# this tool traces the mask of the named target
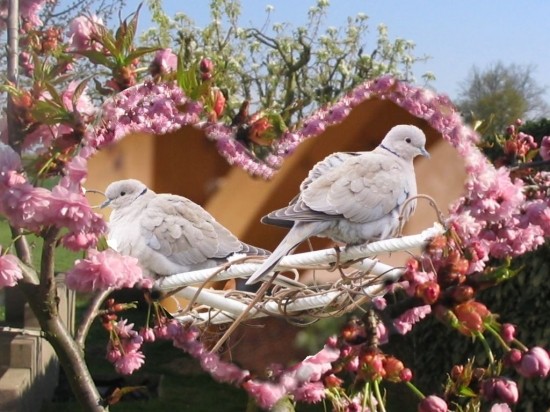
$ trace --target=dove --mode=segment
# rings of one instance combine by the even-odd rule
[[[135,178],[113,182],[107,188],[105,194],[107,199],[100,207],[112,207],[109,224],[108,237],[108,244],[119,253],[137,258],[146,275],[153,277],[156,275],[163,276],[214,267],[226,262],[228,257],[235,254],[266,256],[270,253],[266,250],[254,247],[240,241],[211,215],[199,205],[184,197],[170,194],[157,194]]]
[[[262,280],[278,263],[283,257],[290,253],[301,243],[312,236],[327,237],[350,246],[388,238],[397,234],[402,224],[408,220],[416,208],[416,181],[412,159],[419,155],[430,157],[425,148],[426,137],[420,128],[412,125],[397,125],[390,130],[374,150],[366,152],[338,152],[330,155],[315,165],[301,184],[299,193],[288,206],[270,213],[262,219],[262,223],[271,224],[291,229],[273,252],[250,277],[246,283],[250,285]],[[405,211],[401,209],[406,202]]]

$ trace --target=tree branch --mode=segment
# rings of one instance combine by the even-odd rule
[[[93,323],[99,312],[100,307],[108,296],[114,289],[113,288],[109,288],[99,292],[94,296],[90,302],[76,333],[75,340],[76,344],[80,347],[81,351],[84,352],[85,346],[85,341],[88,334],[90,328]]]

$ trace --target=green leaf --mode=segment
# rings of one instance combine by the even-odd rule
[[[460,387],[459,392],[460,395],[467,397],[476,397],[477,395],[470,387],[464,386],[462,387]]]
[[[115,66],[108,56],[102,52],[91,50],[83,50],[79,51],[70,52],[72,53],[81,55],[89,59],[91,63],[102,65],[111,69]]]
[[[157,47],[139,47],[131,52],[126,58],[125,61],[126,63],[130,63],[131,61],[144,55],[150,53],[158,51],[161,48]]]

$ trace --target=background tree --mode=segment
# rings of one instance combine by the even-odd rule
[[[483,70],[474,65],[467,79],[462,83],[457,104],[459,109],[467,121],[481,120],[486,122],[483,132],[490,134],[501,132],[518,118],[529,119],[541,117],[548,113],[548,107],[543,97],[546,89],[537,83],[533,76],[534,67],[529,65],[518,65],[514,64],[506,65],[499,61]]]
[[[176,47],[183,58],[182,63],[188,66],[206,56],[213,60],[220,87],[228,97],[226,113],[235,116],[243,100],[250,101],[253,108],[270,108],[279,112],[286,124],[295,123],[318,107],[332,102],[344,93],[366,80],[389,73],[402,80],[413,81],[412,68],[417,62],[426,60],[427,56],[415,56],[414,51],[415,45],[412,41],[400,38],[391,41],[386,25],[377,26],[377,37],[370,34],[369,18],[365,13],[348,17],[347,25],[339,28],[327,26],[325,21],[330,4],[328,0],[319,0],[309,9],[306,22],[296,28],[287,23],[272,23],[271,18],[272,7],[266,7],[266,17],[259,27],[247,27],[240,24],[240,2],[232,0],[220,0],[210,1],[211,23],[200,29],[183,11],[172,17],[163,13],[161,0],[149,0],[148,5],[151,9],[155,26],[145,31],[140,39],[148,46]],[[432,76],[426,73],[425,77],[428,81]]]

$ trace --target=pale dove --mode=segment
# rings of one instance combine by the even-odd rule
[[[252,284],[262,279],[277,265],[280,260],[305,240],[312,236],[328,237],[335,241],[351,245],[361,244],[370,241],[384,239],[396,235],[400,227],[400,214],[406,222],[416,208],[415,198],[406,204],[405,210],[401,210],[406,200],[417,195],[413,159],[418,155],[430,156],[425,148],[426,135],[418,128],[411,125],[397,125],[389,131],[378,147],[369,152],[334,153],[315,165],[307,177],[300,185],[300,192],[287,207],[272,212],[263,218],[261,222],[291,228],[289,232],[275,250],[262,264],[248,280],[246,284]]]
[[[110,206],[113,210],[110,216],[108,239],[109,245],[122,254],[135,257],[148,275],[168,275],[213,267],[226,262],[228,257],[235,254],[266,256],[269,252],[246,244],[240,241],[227,229],[219,223],[204,209],[187,198],[170,194],[158,194],[148,188],[138,180],[130,179],[113,182],[107,188],[105,194],[107,198],[102,207]]]

